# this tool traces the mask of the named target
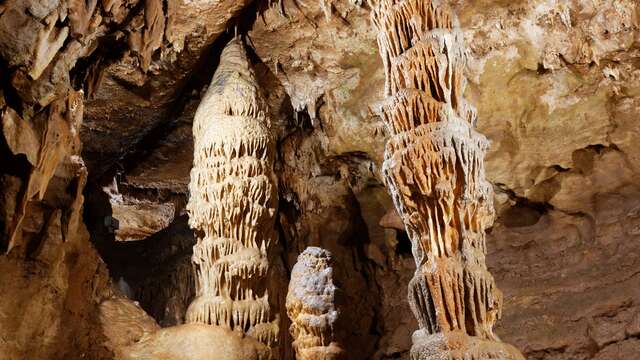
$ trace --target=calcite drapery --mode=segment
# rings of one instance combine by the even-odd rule
[[[378,32],[377,39],[386,74],[385,92],[388,98],[381,104],[380,112],[392,135],[386,145],[383,169],[384,179],[409,235],[417,268],[409,287],[409,302],[421,328],[413,334],[412,359],[485,359],[489,358],[516,359],[522,357],[514,348],[500,342],[491,330],[501,311],[502,296],[485,264],[485,230],[493,223],[492,186],[484,177],[484,155],[489,144],[485,137],[475,131],[476,111],[463,98],[465,79],[463,74],[466,58],[463,36],[455,16],[443,2],[438,0],[382,0],[373,11],[372,20]]]
[[[196,230],[198,239],[194,249],[192,259],[196,275],[196,297],[187,310],[186,322],[210,324],[247,334],[271,347],[276,342],[278,331],[278,316],[271,311],[267,286],[269,263],[268,255],[270,246],[277,238],[274,225],[277,202],[277,190],[273,167],[275,150],[265,101],[259,89],[241,40],[235,37],[223,50],[219,65],[196,113],[193,125],[194,143],[194,161],[189,188],[191,195],[187,206],[190,226]]]
[[[343,358],[344,353],[334,338],[334,326],[339,314],[335,307],[335,288],[333,281],[332,257],[328,251],[317,247],[309,247],[300,255],[292,270],[286,302],[287,313],[292,322],[290,330],[294,340],[293,345],[298,360],[330,360]]]

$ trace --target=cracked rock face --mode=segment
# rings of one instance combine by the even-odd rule
[[[192,119],[220,58],[221,51],[236,30],[247,38],[248,55],[273,123],[274,159],[279,201],[276,220],[281,242],[272,268],[286,275],[307,246],[318,246],[332,252],[336,301],[341,311],[334,328],[348,359],[408,359],[412,333],[418,326],[406,300],[406,289],[416,268],[408,235],[382,182],[383,147],[390,135],[374,105],[385,98],[385,70],[370,21],[371,3],[351,0],[295,1],[42,1],[14,0],[0,4],[1,107],[2,113],[0,224],[5,232],[0,250],[6,253],[22,205],[27,205],[21,235],[12,241],[13,255],[0,255],[0,288],[5,296],[0,303],[0,353],[16,358],[76,358],[80,352],[94,358],[112,358],[146,333],[158,336],[131,351],[144,355],[146,343],[160,350],[176,333],[156,328],[184,325],[186,310],[196,293],[190,259],[196,238],[187,224],[188,185],[194,150]],[[477,130],[491,142],[485,161],[485,177],[493,186],[496,220],[487,233],[487,266],[504,295],[503,314],[493,331],[502,341],[513,344],[529,359],[626,359],[640,353],[640,185],[640,122],[640,6],[636,0],[529,0],[444,0],[458,16],[469,61],[463,72],[468,81],[464,97],[477,108]],[[116,326],[116,335],[105,329],[100,305],[107,301],[113,314],[145,311],[149,315],[131,316],[125,328],[143,329],[132,334]],[[137,241],[115,241],[117,212],[130,219],[128,234],[136,234]],[[280,333],[282,359],[295,357],[285,322]],[[104,191],[114,180],[126,206],[118,210]],[[29,201],[22,199],[31,175],[35,174]],[[82,121],[66,111],[84,106]],[[205,340],[214,335],[185,327]],[[80,156],[88,171],[84,188]],[[127,301],[139,301],[135,311]],[[70,141],[51,141],[58,135]]]

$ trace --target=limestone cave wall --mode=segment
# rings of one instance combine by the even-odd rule
[[[289,277],[300,254],[311,245],[331,252],[334,305],[340,314],[333,320],[331,336],[347,359],[410,359],[411,334],[418,326],[408,305],[406,288],[415,271],[410,239],[383,183],[384,145],[390,135],[376,109],[385,96],[385,71],[370,16],[376,0],[228,0],[195,2],[183,0],[7,0],[0,4],[0,108],[3,128],[0,138],[0,292],[0,359],[101,359],[124,358],[169,345],[197,291],[190,257],[200,234],[189,228],[187,209],[194,148],[192,130],[194,115],[220,62],[222,50],[236,35],[244,42],[274,138],[273,171],[278,191],[275,233],[278,239],[272,267]],[[640,353],[640,51],[640,4],[635,0],[443,0],[457,15],[468,56],[463,72],[468,81],[464,98],[477,108],[477,130],[491,141],[485,160],[486,177],[493,187],[496,221],[487,232],[487,266],[504,296],[503,313],[493,330],[503,341],[514,345],[528,359],[632,359]],[[295,358],[285,306],[281,300],[280,358]],[[189,327],[194,340],[211,341],[211,335]]]

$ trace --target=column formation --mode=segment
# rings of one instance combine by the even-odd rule
[[[344,353],[334,335],[334,328],[339,314],[335,307],[335,292],[336,288],[333,283],[333,262],[331,254],[326,250],[316,247],[308,247],[298,258],[292,270],[286,302],[287,313],[291,321],[290,331],[294,339],[293,346],[298,360],[335,360],[344,358]]]
[[[484,155],[490,143],[474,129],[477,117],[475,108],[464,100],[466,51],[462,32],[455,16],[442,0],[381,0],[371,14],[386,75],[385,91],[387,98],[381,105],[380,113],[390,132],[382,170],[385,183],[408,232],[417,269],[409,285],[409,303],[420,327],[413,335],[412,359],[479,359],[495,358],[506,359],[522,359],[516,349],[500,342],[491,329],[501,312],[502,296],[485,264],[485,231],[494,221],[493,190],[484,173]]]
[[[196,282],[196,297],[187,310],[186,319],[188,323],[205,323],[246,334],[271,347],[276,344],[278,333],[278,316],[271,311],[267,286],[269,267],[269,248],[277,239],[275,228],[275,216],[277,204],[277,185],[273,170],[275,146],[265,100],[261,93],[241,39],[235,38],[223,50],[219,65],[195,115],[193,126],[194,144],[194,160],[189,187],[190,197],[187,208],[190,226],[196,231],[197,243],[193,249],[193,260]]]

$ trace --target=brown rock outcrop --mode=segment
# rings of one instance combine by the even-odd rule
[[[77,231],[82,203],[82,190],[85,184],[87,173],[79,154],[81,147],[78,136],[78,129],[82,120],[82,93],[71,91],[67,98],[55,102],[36,119],[36,123],[44,127],[39,131],[34,129],[28,121],[23,119],[11,108],[5,108],[3,114],[3,125],[4,135],[8,145],[13,154],[26,154],[28,160],[33,161],[29,175],[21,195],[16,202],[16,207],[6,225],[5,232],[8,240],[7,247],[7,253],[15,250],[23,254],[27,251],[30,241],[29,233],[24,231],[32,211],[29,207],[32,200],[43,201],[50,183],[59,167],[65,170],[69,178],[77,180],[76,191],[77,203],[70,204],[75,211],[71,219],[71,231]]]
[[[175,220],[176,208],[175,204],[168,202],[151,201],[146,199],[139,199],[129,194],[123,194],[119,192],[118,185],[115,178],[110,185],[103,188],[109,199],[110,208],[112,212],[109,225],[115,234],[116,241],[135,241],[144,239],[166,228]]]
[[[126,347],[123,351],[123,359],[140,360],[152,360],[156,359],[177,360],[187,359],[192,360],[264,360],[271,359],[270,349],[252,337],[245,337],[240,333],[213,326],[201,324],[187,324],[173,327],[161,329],[142,341]]]
[[[485,264],[485,231],[493,221],[492,189],[484,174],[484,157],[488,141],[472,127],[476,124],[476,110],[463,99],[465,81],[463,73],[466,59],[465,44],[456,18],[444,2],[436,0],[382,0],[374,10],[372,18],[378,33],[378,43],[386,74],[385,92],[389,98],[382,104],[381,114],[392,135],[386,146],[383,168],[385,182],[408,232],[417,269],[409,285],[409,302],[420,327],[413,335],[412,359],[487,359],[491,358],[522,359],[516,349],[500,342],[493,332],[493,325],[501,313],[502,296]]]
[[[190,226],[198,232],[198,241],[193,250],[193,260],[196,277],[196,297],[187,310],[186,321],[190,323],[202,323],[247,334],[272,348],[278,340],[279,317],[270,304],[268,283],[271,246],[278,240],[274,226],[277,203],[277,189],[273,171],[274,145],[264,100],[256,81],[241,40],[235,37],[223,50],[220,64],[196,113],[193,125],[194,141],[194,165],[191,172],[190,197],[187,207]]]
[[[34,115],[24,111],[20,114],[5,103],[2,96],[2,135],[0,139],[0,156],[3,160],[3,166],[0,170],[0,222],[3,228],[0,259],[0,289],[5,295],[0,303],[1,323],[0,338],[9,340],[0,342],[0,353],[6,359],[43,358],[61,358],[77,356],[74,351],[90,352],[98,356],[109,356],[101,346],[101,336],[97,335],[96,305],[99,300],[109,292],[107,271],[89,241],[89,236],[82,219],[84,197],[83,192],[87,177],[87,171],[80,155],[79,127],[82,121],[82,93],[70,90],[65,96],[55,100],[48,106]]]

